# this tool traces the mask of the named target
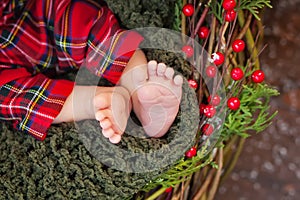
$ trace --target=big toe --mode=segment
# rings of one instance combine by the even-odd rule
[[[148,76],[149,81],[152,77],[157,75],[157,65],[158,65],[156,61],[152,60],[150,61],[149,61],[147,66]]]

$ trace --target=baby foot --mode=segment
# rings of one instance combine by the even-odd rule
[[[123,88],[119,87],[114,87],[116,88],[112,92],[102,93],[95,96],[94,101],[94,105],[97,110],[95,114],[95,118],[99,121],[100,126],[102,129],[102,133],[104,137],[108,138],[110,142],[115,144],[120,142],[122,134],[124,133],[131,108],[130,99],[129,93]]]
[[[145,131],[150,137],[160,137],[164,135],[169,129],[173,122],[178,112],[182,93],[182,88],[183,78],[177,74],[174,78],[174,70],[162,63],[159,64],[155,61],[150,61],[147,66],[148,78],[142,79],[143,74],[133,74],[133,80],[137,87],[132,97],[132,102],[133,108],[137,116],[142,124]]]

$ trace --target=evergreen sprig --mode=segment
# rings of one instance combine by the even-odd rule
[[[174,18],[173,26],[172,26],[175,31],[179,31],[180,33],[181,29],[181,15],[182,1],[180,0],[175,2],[175,6],[174,13],[175,11]]]
[[[178,184],[191,178],[192,174],[198,171],[204,167],[211,164],[212,166],[216,167],[216,166],[213,161],[213,159],[211,155],[205,156],[203,156],[207,154],[207,149],[208,148],[205,147],[201,148],[197,153],[197,155],[191,158],[182,158],[175,163],[174,166],[165,173],[155,180],[152,181],[146,185],[143,189],[144,191],[148,191],[156,187],[161,186],[164,188],[173,187]]]
[[[265,8],[263,7],[267,7],[272,8],[271,1],[269,0],[241,0],[239,5],[237,8],[237,10],[246,10],[250,11],[253,16],[258,20],[260,20],[259,14],[259,10]],[[208,5],[211,9],[210,13],[214,14],[214,15],[218,20],[221,23],[223,23],[223,19],[224,11],[222,8],[222,2],[224,1],[220,1],[212,0]]]
[[[252,14],[257,20],[260,20],[260,17],[258,16],[259,12],[259,9],[266,7],[272,8],[271,3],[270,5],[271,1],[269,0],[241,0],[240,3],[239,9],[249,10]]]
[[[223,14],[222,3],[223,2],[219,1],[213,0],[215,1],[210,1],[208,5],[210,8],[210,12],[208,13],[213,14],[214,14],[214,15],[218,20],[221,24],[223,21]]]
[[[228,113],[222,132],[222,140],[225,140],[229,138],[234,135],[238,135],[242,137],[248,137],[250,131],[260,132],[270,125],[271,122],[277,113],[276,111],[270,115],[270,98],[274,96],[278,96],[279,92],[275,89],[271,87],[266,84],[252,84],[250,85],[242,85],[243,89],[240,95],[240,103],[241,101],[240,109],[237,111]]]

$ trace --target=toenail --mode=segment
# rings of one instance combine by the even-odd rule
[[[103,130],[102,133],[105,138],[109,138],[113,136],[114,135],[114,131],[111,129],[107,129],[109,130]]]
[[[104,121],[100,121],[100,125],[103,129],[107,129],[110,125],[110,123],[106,120],[102,120]]]
[[[176,75],[174,78],[174,83],[177,85],[181,85],[183,82],[183,80],[181,76],[180,75]]]
[[[157,62],[154,60],[152,60],[147,63],[150,65],[157,65]]]
[[[166,73],[167,78],[171,79],[172,77],[173,79],[174,74],[174,70],[170,67],[169,66],[166,70],[165,75]]]
[[[109,138],[110,142],[115,144],[120,142],[121,140],[121,136],[119,135],[113,135],[113,136]]]

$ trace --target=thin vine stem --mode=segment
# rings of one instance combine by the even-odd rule
[[[192,36],[193,36],[194,39],[195,37],[195,36],[199,30],[199,29],[203,23],[206,17],[209,10],[209,8],[207,5],[204,9],[204,10],[199,20],[198,21],[195,29]]]
[[[223,148],[221,147],[220,149],[219,147],[218,163],[218,167],[217,171],[215,175],[214,181],[212,183],[210,191],[208,195],[208,200],[213,200],[215,195],[217,191],[217,189],[219,184],[222,171],[223,167]]]
[[[231,162],[230,163],[229,167],[226,169],[220,181],[220,183],[224,182],[224,181],[232,171],[234,167],[235,167],[239,157],[243,149],[245,142],[246,138],[240,138],[237,149]]]
[[[164,187],[161,188],[158,190],[156,192],[146,199],[147,200],[154,200],[162,194],[164,193],[167,188],[162,188]]]
[[[186,17],[183,13],[182,11],[181,16],[181,27],[182,39],[183,43],[187,42],[185,41],[186,39],[185,35],[187,34],[186,27]],[[183,0],[183,4],[184,6],[187,2],[187,0]]]
[[[258,53],[256,46],[255,48],[255,44],[251,31],[249,27],[246,31],[246,34],[245,34],[247,46],[249,52],[252,52],[253,57],[256,58]],[[243,10],[240,10],[238,13],[238,20],[241,27],[245,24],[245,18]],[[255,59],[254,63],[254,67],[255,69],[259,69],[260,68],[260,64],[258,59]]]
[[[204,193],[207,189],[208,188],[211,181],[216,170],[215,169],[211,169],[208,174],[205,178],[205,179],[204,183],[203,183],[201,188],[198,191],[193,198],[193,200],[198,200],[202,197]]]

